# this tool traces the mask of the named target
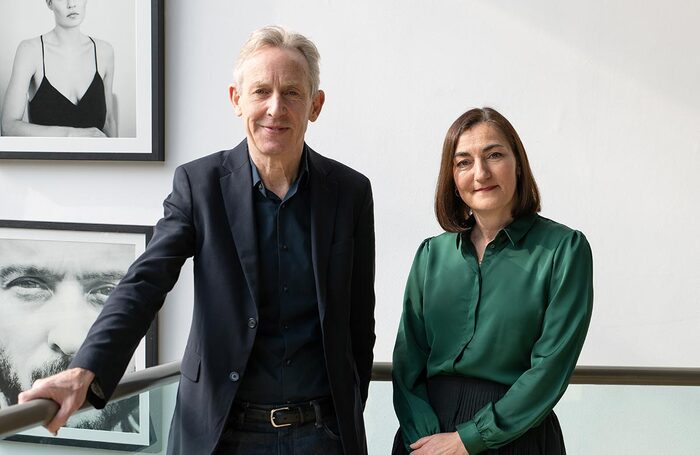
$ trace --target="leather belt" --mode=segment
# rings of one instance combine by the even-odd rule
[[[334,409],[330,397],[317,400],[313,400],[308,402],[300,403],[277,405],[261,405],[244,402],[235,402],[231,414],[231,418],[240,423],[250,422],[265,423],[269,423],[272,427],[279,428],[316,422],[323,422],[334,416]]]

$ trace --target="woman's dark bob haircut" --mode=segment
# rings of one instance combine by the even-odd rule
[[[515,156],[518,171],[514,205],[512,209],[512,215],[514,219],[523,216],[537,213],[541,210],[540,197],[536,182],[532,173],[525,149],[517,133],[509,121],[494,109],[487,107],[469,110],[456,119],[447,132],[443,145],[441,163],[436,190],[435,209],[437,220],[444,230],[450,232],[461,232],[465,230],[471,210],[457,194],[453,171],[453,160],[456,146],[460,137],[464,132],[481,123],[489,123],[498,128],[507,140]]]

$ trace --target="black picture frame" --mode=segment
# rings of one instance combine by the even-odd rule
[[[0,327],[0,389],[0,407],[16,403],[16,394],[39,375],[52,374],[66,367],[71,355],[61,353],[80,345],[106,298],[128,267],[144,250],[153,233],[152,226],[0,220]],[[108,404],[106,409],[76,416],[54,438],[42,426],[28,430],[6,439],[12,441],[130,451],[147,451],[158,443],[152,422],[159,417],[157,399],[147,392],[120,402]],[[138,370],[157,364],[157,322],[155,320],[136,351],[129,370]]]
[[[110,138],[30,137],[3,136],[0,129],[0,159],[33,160],[164,161],[164,0],[153,0],[149,2],[140,0],[122,0],[115,2],[108,0],[91,0],[88,5],[85,22],[99,13],[99,20],[108,24],[111,28],[102,26],[93,28],[96,38],[107,32],[106,40],[113,36],[118,43],[122,38],[126,42],[120,47],[114,46],[115,60],[115,86],[120,77],[119,55],[126,64],[121,79],[130,81],[122,93],[126,102],[119,102],[115,91],[115,105],[125,105],[129,109],[122,109],[119,115],[128,119],[130,127],[123,137],[120,127],[118,137]],[[12,69],[14,52],[21,40],[30,38],[21,26],[16,26],[17,33],[10,32],[0,18],[0,43],[7,43],[8,48],[0,56],[4,57],[0,63],[0,108],[2,108],[4,91]],[[134,31],[134,38],[124,39],[119,27],[110,22],[110,10],[121,11],[127,6],[134,9],[134,23],[129,25]],[[10,24],[16,23],[18,14],[12,14],[12,9],[47,8],[43,1],[30,6],[34,2],[16,2],[12,0],[0,0],[0,15]],[[37,27],[33,32],[35,36],[48,31]],[[45,15],[52,12],[43,10],[40,14],[45,21]],[[133,61],[123,54],[130,54]],[[122,12],[125,17],[133,16]]]

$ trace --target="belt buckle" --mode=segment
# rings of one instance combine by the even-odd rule
[[[270,410],[270,421],[271,425],[275,428],[280,428],[289,426],[293,425],[291,423],[281,424],[277,424],[275,421],[275,413],[279,411],[288,410],[289,410],[289,407],[283,407],[281,408],[277,408]]]

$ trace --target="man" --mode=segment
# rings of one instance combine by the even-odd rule
[[[151,243],[114,292],[71,365],[76,368],[38,383],[21,398],[49,397],[62,404],[58,414],[47,426],[53,432],[87,398],[98,407],[110,396],[133,349],[177,279],[181,265],[189,256],[194,256],[195,296],[192,326],[182,361],[181,378],[168,446],[169,454],[221,454],[290,453],[363,454],[367,452],[362,414],[370,379],[374,338],[374,241],[372,192],[367,178],[347,167],[317,154],[303,142],[307,124],[320,116],[325,94],[319,89],[318,51],[310,40],[275,26],[255,31],[241,51],[229,91],[234,110],[244,123],[247,138],[235,148],[202,158],[176,169],[172,192],[164,202],[164,216],[158,223]]]
[[[16,403],[20,391],[29,388],[34,380],[57,373],[66,369],[102,308],[109,294],[123,276],[134,257],[133,246],[81,242],[11,239],[0,239],[0,409]],[[106,410],[83,413],[71,419],[70,427],[132,432],[138,430],[138,397],[109,405]]]

